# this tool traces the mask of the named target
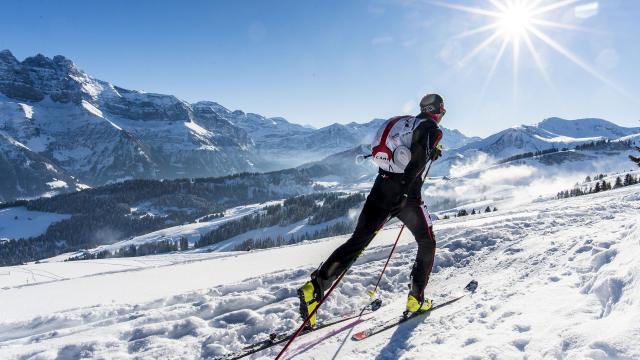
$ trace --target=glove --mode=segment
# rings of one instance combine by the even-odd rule
[[[392,207],[390,211],[391,216],[394,217],[398,215],[405,206],[406,208],[408,196],[406,193],[401,195],[401,196],[398,200]]]
[[[442,155],[443,147],[441,144],[439,144],[431,151],[430,155],[430,159],[433,161],[437,160]]]

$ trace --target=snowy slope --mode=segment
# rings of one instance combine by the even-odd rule
[[[68,215],[53,213],[49,213],[37,211],[30,211],[23,207],[12,207],[8,208],[0,209],[0,240],[17,239],[24,239],[37,236],[43,234],[51,224],[68,218],[72,215]]]
[[[626,136],[632,134],[640,133],[640,127],[626,128],[617,125],[605,120],[592,118],[573,120],[569,120],[553,117],[555,118],[549,118],[537,124],[537,127],[548,131],[552,133],[575,138],[604,137],[614,139]]]
[[[82,184],[64,170],[48,159],[36,153],[0,129],[0,171],[3,175],[0,179],[0,201],[9,201],[19,197],[50,196],[63,191],[79,190],[88,187]],[[0,113],[3,107],[0,103]]]
[[[163,240],[179,241],[181,237],[186,237],[191,247],[201,236],[227,222],[236,220],[240,218],[254,213],[268,206],[282,204],[283,200],[269,201],[264,203],[245,205],[234,207],[225,211],[223,217],[208,221],[197,221],[193,223],[170,227],[139,236],[117,242],[113,244],[100,246],[90,250],[93,254],[104,250],[113,251],[132,245],[139,245],[147,243],[151,243]],[[68,255],[59,260],[63,260],[69,257],[69,253]]]
[[[637,259],[640,242],[640,185],[592,195],[534,203],[503,211],[436,222],[435,229],[438,245],[436,264],[427,293],[437,301],[456,292],[472,277],[480,282],[478,293],[452,306],[360,343],[351,342],[349,330],[295,357],[302,359],[545,358],[640,358],[640,264]],[[269,331],[291,331],[298,323],[295,290],[309,274],[345,237],[339,237],[280,248],[244,253],[163,255],[141,258],[42,264],[3,268],[0,277],[0,309],[12,309],[0,318],[0,355],[3,359],[36,358],[187,358],[212,357],[239,349],[244,344],[265,338]],[[355,311],[366,297],[364,290],[372,285],[383,264],[399,227],[392,223],[373,242],[320,313],[321,320]],[[416,247],[410,235],[405,232],[381,284],[380,295],[386,305],[357,329],[381,319],[395,316],[402,310],[408,277]],[[26,286],[17,282],[25,273],[48,274],[50,280]],[[288,353],[290,357],[324,331],[299,340]],[[273,358],[277,349],[261,353],[254,358]]]

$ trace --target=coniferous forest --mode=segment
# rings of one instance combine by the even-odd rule
[[[0,243],[0,266],[14,265],[49,257],[65,252],[90,248],[168,227],[190,222],[207,215],[219,213],[230,207],[285,198],[314,191],[313,182],[304,170],[291,169],[267,173],[247,173],[217,178],[165,180],[132,180],[73,193],[62,194],[49,198],[40,198],[33,200],[21,200],[0,205],[3,208],[23,206],[29,210],[72,215],[69,219],[52,224],[43,235],[27,239],[14,239]]]

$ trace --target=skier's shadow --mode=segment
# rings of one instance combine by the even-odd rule
[[[411,319],[400,325],[396,328],[393,334],[389,339],[388,343],[382,348],[376,358],[376,360],[383,360],[398,359],[403,352],[408,348],[408,341],[416,327],[425,321],[431,314],[426,314],[417,318]]]

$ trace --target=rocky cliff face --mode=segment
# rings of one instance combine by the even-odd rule
[[[170,95],[152,94],[123,89],[91,77],[79,69],[69,60],[59,55],[51,59],[39,54],[20,62],[7,50],[0,52],[0,130],[32,153],[37,154],[83,183],[97,185],[129,178],[163,178],[217,176],[256,169],[257,158],[253,150],[253,142],[245,131],[201,107],[195,107]],[[10,159],[7,154],[6,162],[17,163],[19,159]],[[12,146],[9,141],[4,146]]]

